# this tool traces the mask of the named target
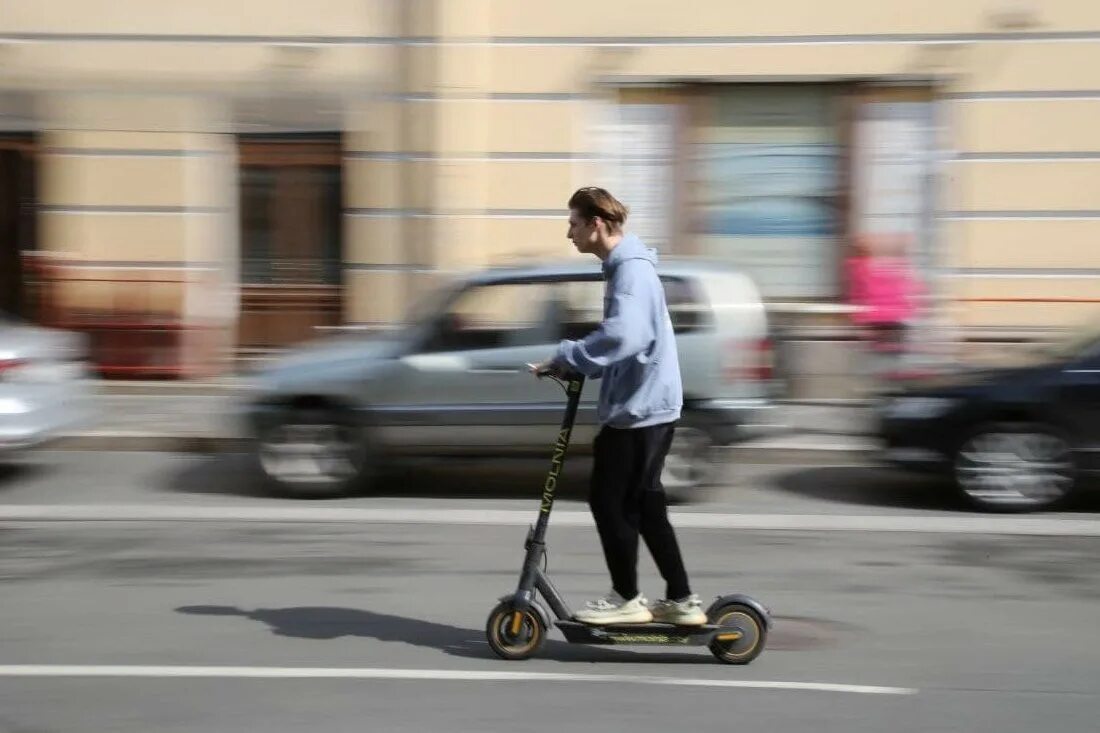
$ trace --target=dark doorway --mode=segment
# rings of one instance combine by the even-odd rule
[[[28,134],[0,134],[0,313],[28,318],[33,316],[25,275],[23,252],[34,251],[37,247],[36,223],[37,207],[35,142],[33,136]]]

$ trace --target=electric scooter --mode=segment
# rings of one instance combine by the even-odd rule
[[[551,378],[564,388],[567,398],[565,414],[553,445],[550,468],[543,485],[537,522],[528,532],[525,543],[526,553],[516,593],[501,598],[488,617],[486,632],[489,645],[499,657],[509,660],[528,659],[538,651],[552,625],[560,629],[568,642],[581,644],[620,645],[707,646],[719,662],[747,665],[763,651],[771,622],[769,612],[761,603],[743,594],[719,596],[707,610],[707,624],[700,626],[684,626],[655,622],[635,624],[594,625],[578,621],[545,572],[546,545],[545,539],[556,490],[573,428],[584,383],[584,375],[570,373],[561,378],[543,371],[538,376]],[[549,611],[536,597],[537,592],[549,606]]]

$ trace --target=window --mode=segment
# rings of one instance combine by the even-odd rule
[[[752,278],[766,300],[833,300],[845,298],[844,263],[853,234],[901,235],[910,243],[914,266],[925,270],[934,264],[934,104],[929,87],[812,83],[681,84],[658,88],[621,88],[616,102],[600,113],[595,148],[601,151],[601,180],[632,209],[627,227],[659,250],[725,261]]]
[[[459,351],[519,347],[550,343],[553,339],[547,326],[555,319],[548,310],[556,305],[548,297],[550,290],[550,283],[505,283],[472,287],[463,291],[447,304],[437,319],[432,334],[422,351],[428,352]]]
[[[597,181],[629,205],[630,213],[627,228],[650,246],[666,253],[673,243],[677,186],[675,164],[677,119],[679,114],[676,95],[668,90],[637,94],[622,90],[619,103],[601,110],[595,149],[600,151],[603,163],[600,167]]]
[[[700,97],[700,120],[691,149],[692,183],[689,202],[702,254],[731,263],[749,275],[767,297],[832,298],[839,293],[837,258],[842,218],[839,208],[841,161],[837,105],[839,90],[828,85],[732,85]]]
[[[341,258],[340,235],[341,217],[339,168],[327,166],[288,166],[284,168],[269,166],[247,165],[241,169],[242,204],[242,280],[249,284],[311,283],[337,284],[340,278]]]
[[[862,95],[854,124],[852,154],[852,216],[854,233],[871,237],[900,235],[906,239],[906,253],[915,269],[928,273],[934,266],[934,170],[935,134],[934,105],[921,90],[871,90]]]

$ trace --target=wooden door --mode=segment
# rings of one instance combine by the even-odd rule
[[[238,343],[242,349],[267,349],[291,345],[317,335],[316,327],[339,324],[342,313],[342,176],[340,140],[290,137],[271,139],[243,138],[240,143],[240,192],[242,304]]]

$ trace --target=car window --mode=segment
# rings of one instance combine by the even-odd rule
[[[1092,343],[1090,347],[1085,351],[1084,358],[1084,362],[1089,368],[1100,369],[1100,340]]]
[[[423,324],[436,318],[441,308],[445,306],[454,296],[459,286],[452,282],[447,282],[429,290],[413,300],[404,313],[401,320],[403,325],[412,326]]]
[[[710,324],[710,309],[703,296],[696,282],[685,278],[661,278],[664,286],[670,316],[676,333],[690,333],[704,328]]]
[[[552,340],[546,325],[550,322],[547,310],[549,283],[504,283],[473,286],[464,290],[448,302],[437,318],[427,342],[422,350],[427,352],[458,351],[526,346],[546,343]]]
[[[597,328],[603,317],[603,303],[605,284],[602,280],[580,280],[560,282],[555,292],[557,339],[581,340]]]
[[[1042,361],[1064,361],[1078,359],[1090,360],[1100,354],[1100,331],[1094,323],[1089,323],[1072,330],[1060,340],[1042,347],[1037,348],[1034,353],[1035,358]]]
[[[602,280],[580,280],[560,283],[555,298],[559,301],[558,316],[558,338],[581,340],[597,328],[603,317],[603,300],[605,284]],[[668,307],[674,330],[678,334],[693,332],[705,327],[709,322],[709,309],[703,301],[696,285],[687,278],[662,278]]]

